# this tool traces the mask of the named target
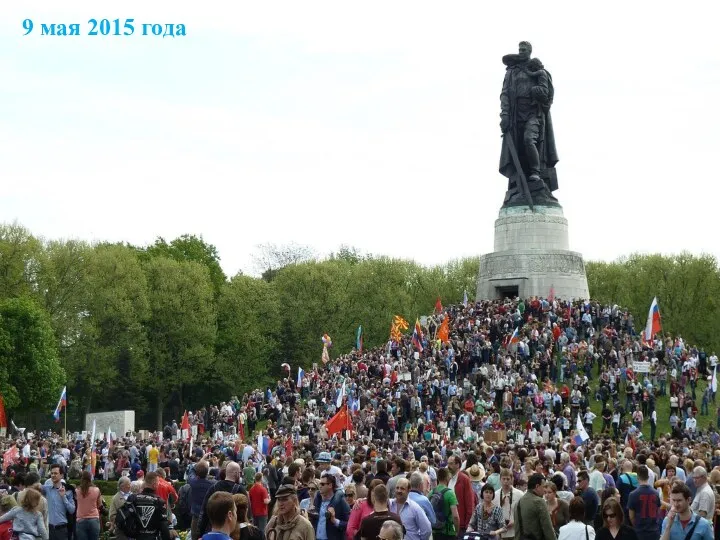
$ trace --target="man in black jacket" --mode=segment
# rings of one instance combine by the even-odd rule
[[[131,495],[128,499],[126,504],[134,503],[140,523],[140,531],[134,540],[170,540],[171,536],[167,516],[167,510],[164,501],[155,494],[158,484],[158,477],[156,472],[150,472],[145,476],[144,483],[144,490],[139,494]]]
[[[225,471],[225,480],[221,480],[217,482],[209,488],[204,499],[198,527],[198,538],[210,530],[210,522],[207,513],[207,506],[209,499],[213,493],[220,491],[232,494],[240,493],[247,496],[247,492],[240,483],[241,470],[240,465],[236,462],[232,461],[227,464]],[[248,518],[252,522],[251,507],[248,505]]]

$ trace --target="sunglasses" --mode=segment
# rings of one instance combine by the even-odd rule
[[[608,519],[615,518],[616,516],[616,514],[612,513],[610,514],[605,514],[605,516],[604,517]]]

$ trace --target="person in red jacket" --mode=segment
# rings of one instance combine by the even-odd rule
[[[452,475],[448,487],[454,490],[458,503],[458,509],[460,529],[457,536],[459,538],[463,538],[474,510],[478,502],[469,477],[461,468],[462,464],[461,460],[458,456],[454,455],[448,458],[448,469]]]

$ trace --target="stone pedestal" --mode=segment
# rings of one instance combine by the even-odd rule
[[[477,290],[477,300],[519,296],[525,298],[536,296],[547,297],[552,287],[556,296],[565,299],[589,299],[589,293],[582,254],[569,250],[568,233],[568,223],[560,206],[535,206],[535,213],[526,206],[502,208],[495,224],[494,252],[481,256]]]
[[[135,411],[121,410],[123,411],[116,411],[93,413],[86,414],[85,419],[85,430],[91,433],[92,429],[93,419],[96,423],[96,437],[102,438],[109,428],[120,437],[124,436],[128,432],[135,432]]]

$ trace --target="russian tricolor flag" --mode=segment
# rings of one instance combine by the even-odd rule
[[[576,424],[576,433],[574,436],[574,441],[576,445],[580,446],[586,441],[590,438],[583,425],[581,419],[580,415],[578,413]]]
[[[513,332],[510,338],[509,343],[510,344],[517,344],[519,341],[519,327],[516,327]]]
[[[653,336],[661,330],[659,306],[656,296],[653,301],[650,307],[646,327],[643,334],[643,337],[646,342],[651,342]]]
[[[273,442],[269,437],[263,436],[261,432],[258,436],[257,444],[259,452],[264,455],[270,455],[273,446]]]
[[[305,374],[304,370],[300,367],[298,368],[297,387],[301,388],[303,383],[303,379],[305,375]]]
[[[66,387],[64,387],[61,394],[60,399],[53,414],[55,421],[59,422],[62,409],[66,407],[67,403],[66,392]]]

